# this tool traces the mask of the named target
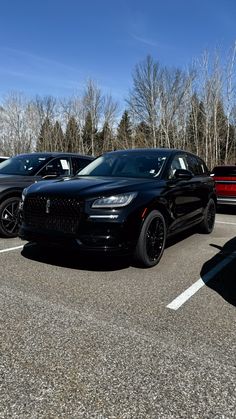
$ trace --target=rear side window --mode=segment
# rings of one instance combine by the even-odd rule
[[[215,176],[230,177],[235,177],[236,175],[236,166],[217,166],[212,170],[211,174]]]
[[[196,176],[206,175],[208,174],[208,170],[205,164],[201,159],[196,156],[191,155],[187,155],[187,159],[188,169],[189,170]]]

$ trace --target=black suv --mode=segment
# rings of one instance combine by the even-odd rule
[[[30,241],[45,243],[51,242],[64,244],[73,244],[86,251],[91,250],[106,252],[115,251],[132,253],[141,265],[148,267],[156,265],[161,258],[165,245],[166,237],[198,224],[202,232],[209,233],[213,230],[215,218],[216,198],[214,183],[205,164],[199,157],[181,150],[165,149],[134,149],[107,153],[97,158],[80,172],[76,177],[68,181],[61,180],[48,183],[39,183],[31,186],[22,193],[22,224],[20,230],[20,237]]]
[[[18,234],[18,207],[23,189],[33,183],[43,180],[48,180],[75,175],[78,171],[92,161],[93,157],[69,153],[32,153],[28,154],[22,154],[8,159],[0,164],[0,235],[4,237],[16,237]]]

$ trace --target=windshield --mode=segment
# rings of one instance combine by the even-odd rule
[[[148,178],[154,178],[159,175],[164,163],[166,159],[166,155],[165,155],[160,152],[146,153],[123,153],[105,154],[99,157],[79,172],[77,176],[100,176],[123,177]]]
[[[21,155],[13,157],[1,163],[0,164],[0,174],[18,175],[27,176],[31,176],[36,174],[45,164],[47,162],[50,160],[50,156],[42,156],[35,154],[29,155]]]

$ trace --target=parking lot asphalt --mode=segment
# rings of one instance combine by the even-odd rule
[[[86,418],[90,419],[119,418],[236,418],[236,344],[235,337],[236,315],[236,210],[218,212],[214,232],[210,235],[203,235],[194,230],[169,241],[159,265],[150,269],[140,269],[124,258],[85,256],[62,249],[46,249],[15,239],[0,239],[0,258],[1,262],[0,285],[0,418]],[[170,306],[183,292],[185,297],[178,305]]]

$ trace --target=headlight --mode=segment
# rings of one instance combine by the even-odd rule
[[[19,210],[21,211],[23,210],[24,202],[27,190],[27,188],[23,189],[20,203],[19,204]]]
[[[131,193],[127,193],[105,197],[100,198],[94,201],[92,205],[92,208],[117,208],[127,206],[137,195],[136,191]]]

